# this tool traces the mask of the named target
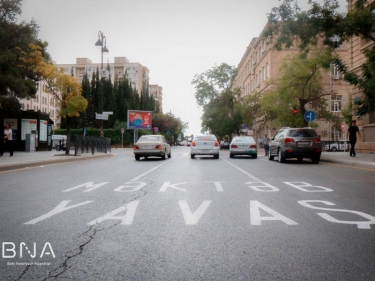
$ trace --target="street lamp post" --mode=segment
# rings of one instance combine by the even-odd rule
[[[103,83],[102,79],[106,77],[107,76],[102,74],[104,74],[103,59],[103,54],[109,52],[108,48],[106,46],[106,37],[105,37],[103,32],[99,31],[98,34],[98,39],[95,45],[101,49],[101,67],[100,71],[101,89],[101,113],[103,113],[104,109],[104,98]],[[101,129],[103,129],[103,119],[101,122]]]

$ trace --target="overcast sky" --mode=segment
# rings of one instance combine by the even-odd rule
[[[267,16],[272,7],[279,6],[279,0],[185,0],[108,0],[104,1],[92,0],[23,0],[21,19],[29,22],[33,17],[40,27],[39,37],[48,43],[48,52],[57,64],[75,64],[76,58],[87,57],[94,63],[100,63],[101,57],[100,49],[95,48],[99,30],[105,34],[109,53],[103,61],[112,63],[115,57],[125,57],[131,62],[138,62],[150,69],[150,84],[157,84],[163,87],[163,112],[171,112],[185,122],[189,122],[189,128],[185,133],[189,135],[199,133],[201,129],[201,112],[194,97],[194,88],[191,82],[194,76],[224,62],[237,67],[252,38],[259,36],[267,21]],[[340,0],[345,6],[346,0]]]

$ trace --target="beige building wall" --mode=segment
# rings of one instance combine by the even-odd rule
[[[160,86],[156,84],[152,84],[151,86],[150,84],[150,95],[153,95],[155,99],[159,104],[160,112],[163,112],[163,88]]]
[[[149,81],[149,69],[139,63],[132,63],[125,57],[114,57],[114,63],[109,63],[111,79],[114,81],[115,77],[122,77],[124,74],[131,82],[133,88],[137,90],[139,95],[140,95],[144,87],[148,87]],[[24,99],[20,100],[21,105],[23,110],[31,110],[49,113],[50,117],[54,122],[53,128],[59,128],[61,121],[59,114],[59,104],[52,94],[46,92],[46,86],[40,81],[37,86],[37,91],[36,98],[32,99]],[[89,58],[76,58],[76,64],[54,64],[58,67],[63,69],[65,73],[69,74],[73,73],[73,75],[81,84],[84,74],[87,72],[90,82],[95,72],[101,68],[101,63],[93,63]],[[162,108],[162,87],[158,86],[158,96],[161,108]],[[108,64],[103,62],[104,69],[106,69]]]
[[[40,111],[49,114],[50,118],[54,123],[53,128],[56,128],[60,126],[60,121],[61,119],[59,115],[59,101],[55,98],[53,94],[46,92],[46,86],[43,81],[37,83],[36,88],[37,88],[36,97],[34,98],[27,98],[20,100],[21,108],[25,111],[29,110],[36,111]]]
[[[269,90],[277,86],[276,82],[270,83],[271,79],[276,79],[279,74],[279,70],[284,61],[294,56],[298,53],[298,49],[294,47],[280,51],[274,50],[271,43],[269,45],[261,35],[252,39],[238,66],[238,74],[232,87],[241,89],[241,95],[244,96],[252,94],[256,92],[264,93]],[[331,91],[333,95],[327,96],[328,109],[335,114],[341,115],[341,110],[343,110],[348,102],[348,98],[352,90],[349,84],[343,80],[341,75],[337,75],[333,69],[324,73],[324,91]],[[321,136],[323,140],[340,140],[345,138],[343,132],[335,129],[332,123],[325,120],[316,120],[315,122],[318,126],[317,131]],[[256,140],[266,134],[271,137],[276,133],[279,128],[275,128],[270,126],[259,118],[252,127],[253,135]],[[347,53],[347,47],[344,45],[336,51],[341,57]],[[346,133],[346,126],[344,129]]]
[[[357,125],[361,132],[361,140],[358,141],[356,145],[356,150],[366,152],[375,152],[375,112],[371,112],[371,113],[364,116],[355,116],[355,113],[353,113],[353,120],[357,120]],[[373,41],[360,38],[361,37],[353,37],[349,42],[348,53],[344,60],[345,64],[348,66],[349,70],[360,76],[362,72],[361,66],[366,60],[365,56],[363,55],[363,51],[375,44]],[[361,99],[363,94],[357,87],[353,87],[352,92],[353,90],[352,103],[357,99]],[[355,1],[353,0],[347,0],[349,10],[353,9]],[[369,5],[375,8],[375,0],[369,0]]]

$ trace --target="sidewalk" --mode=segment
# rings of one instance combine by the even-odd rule
[[[53,164],[94,159],[113,156],[119,153],[128,150],[129,154],[133,150],[124,148],[116,149],[111,148],[111,152],[104,153],[102,152],[97,152],[93,155],[90,153],[86,153],[75,156],[72,150],[69,155],[65,155],[65,151],[58,151],[54,150],[50,151],[25,152],[15,151],[13,156],[9,158],[9,153],[6,151],[0,159],[0,172],[24,168]],[[350,157],[348,152],[322,152],[321,159],[321,163],[332,163],[374,169],[375,171],[375,154],[357,153],[356,157]],[[265,154],[263,149],[258,149],[258,156],[261,157]]]
[[[0,156],[0,171],[6,171],[25,168],[54,164],[70,162],[94,159],[113,156],[113,154],[109,152],[105,153],[101,152],[95,152],[95,154],[88,153],[80,154],[76,156],[74,155],[74,151],[72,150],[69,155],[65,155],[65,151],[59,151],[53,150],[51,151],[41,151],[31,152],[15,151],[12,157],[9,156],[9,152],[5,152],[1,158]]]
[[[356,157],[350,157],[350,156],[348,151],[344,152],[340,151],[341,152],[335,152],[323,151],[321,155],[321,159],[320,162],[323,163],[331,163],[343,165],[354,166],[373,169],[375,170],[375,154],[363,153],[358,153],[357,152]],[[258,157],[264,155],[264,149],[258,149]]]

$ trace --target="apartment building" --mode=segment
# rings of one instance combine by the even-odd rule
[[[348,51],[346,56],[343,60],[348,67],[350,71],[360,76],[362,72],[362,65],[366,59],[363,53],[367,48],[373,47],[375,43],[373,41],[365,39],[358,37],[354,37],[350,39],[348,46]],[[361,151],[375,151],[375,111],[363,116],[354,116],[353,119],[357,121],[357,125],[361,132],[361,137],[362,139],[357,142],[356,146],[356,150]],[[356,100],[360,100],[363,94],[359,89],[353,87],[352,103],[356,101]],[[347,0],[348,4],[348,10],[354,9],[355,0]],[[375,11],[375,0],[369,0],[368,3]]]
[[[298,54],[299,50],[295,47],[278,51],[272,48],[272,44],[267,44],[266,39],[262,37],[263,30],[259,37],[253,38],[247,48],[238,66],[238,73],[234,83],[233,87],[241,89],[241,96],[252,95],[255,92],[263,93],[276,87],[275,82],[270,83],[270,79],[274,78],[276,80],[279,74],[279,70],[285,60],[287,60]],[[336,67],[332,65],[331,69],[323,74],[324,88],[326,92],[330,91],[333,94],[327,97],[328,110],[336,114],[340,114],[341,110],[344,109],[348,101],[352,88],[348,83],[344,81],[342,76],[338,72]],[[317,131],[321,136],[322,140],[340,140],[346,138],[342,131],[335,129],[334,124],[326,120],[315,120],[318,126]],[[253,135],[255,139],[262,138],[266,132],[269,136],[273,136],[279,128],[272,127],[260,119],[255,122],[252,128]],[[339,47],[336,51],[340,56],[346,55],[347,51],[346,45]],[[346,124],[344,130],[346,132]]]
[[[139,63],[131,62],[125,57],[115,57],[113,63],[105,63],[103,66],[105,70],[109,64],[109,74],[106,70],[101,74],[111,78],[113,82],[116,77],[123,77],[124,75],[130,80],[133,87],[140,95],[144,87],[149,84],[149,69]],[[54,128],[59,128],[61,121],[59,114],[59,104],[57,99],[50,93],[46,92],[46,86],[42,81],[37,84],[37,93],[35,99],[29,98],[20,100],[22,110],[31,110],[44,112],[49,114],[54,123]],[[74,77],[81,83],[86,72],[90,81],[94,73],[101,68],[100,63],[93,63],[89,58],[76,58],[76,64],[55,64],[58,68],[63,68],[65,73],[69,74],[69,75],[73,73]],[[158,86],[157,91],[160,106],[162,107],[162,87]]]
[[[162,108],[163,102],[163,88],[160,86],[156,84],[151,84],[150,86],[149,84],[150,90],[150,95],[153,95],[155,99],[155,101],[159,103],[160,112],[163,112],[163,106]]]
[[[42,80],[36,84],[37,93],[35,98],[27,98],[20,100],[21,105],[21,109],[25,111],[31,110],[36,112],[39,111],[49,114],[50,119],[54,122],[54,128],[60,127],[60,121],[61,119],[59,115],[59,103],[53,94],[46,92],[46,86]]]
[[[104,69],[103,73],[99,72],[99,75],[103,75],[105,77],[111,77],[112,83],[116,77],[121,77],[124,75],[130,80],[133,87],[140,94],[144,86],[144,85],[148,85],[149,79],[149,72],[148,68],[136,62],[131,62],[125,57],[115,57],[113,63],[103,63],[103,67]],[[94,73],[96,73],[97,69],[101,70],[101,63],[92,63],[91,59],[85,58],[76,58],[76,64],[56,64],[57,67],[64,69],[65,73],[69,74],[73,73],[74,77],[80,82],[82,82],[83,77],[87,72],[89,80],[91,80]],[[106,71],[109,65],[109,73]]]

